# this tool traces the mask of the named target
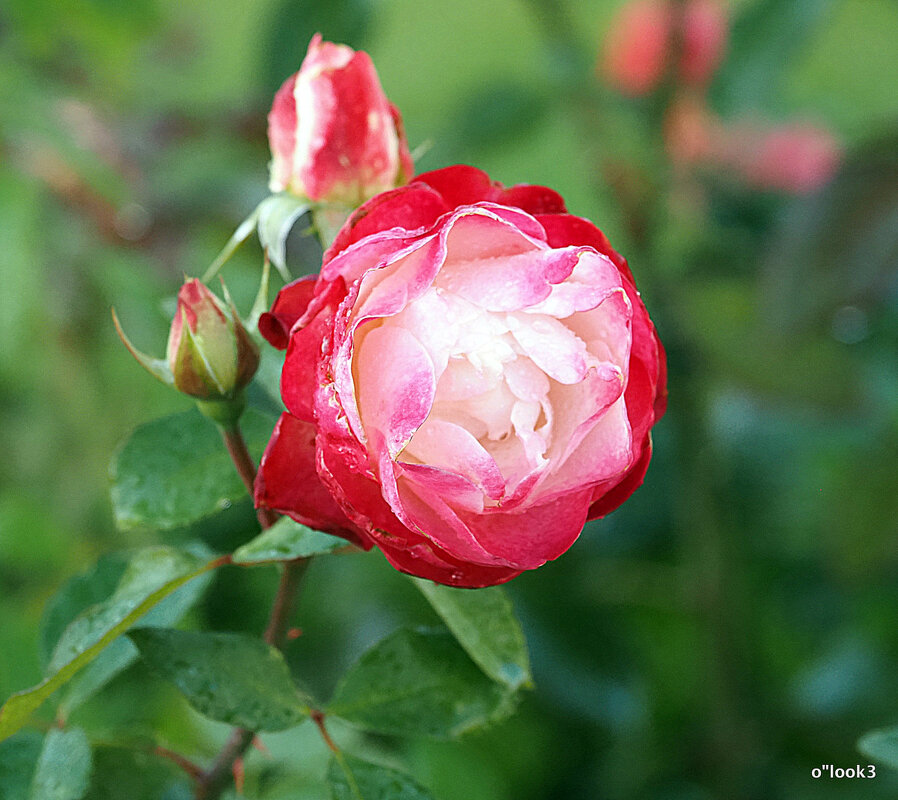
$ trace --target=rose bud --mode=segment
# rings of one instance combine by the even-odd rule
[[[708,109],[703,100],[688,93],[683,93],[670,104],[664,119],[663,132],[666,151],[672,162],[678,165],[697,165],[712,159],[722,135],[722,125],[718,118]]]
[[[260,322],[260,330],[273,345],[288,347],[280,385],[286,407],[263,457],[255,489],[256,506],[273,508],[313,527],[345,537],[366,548],[377,545],[394,567],[454,587],[479,587],[502,583],[561,555],[574,543],[587,520],[604,516],[621,504],[642,482],[651,454],[651,428],[666,409],[665,355],[626,263],[591,222],[567,213],[561,196],[538,185],[505,188],[474,167],[457,166],[420,175],[413,183],[371,199],[350,218],[324,256],[321,274],[289,283]]]
[[[329,42],[316,35],[312,40],[300,70],[286,81],[276,94],[268,119],[271,153],[270,189],[274,192],[287,191],[314,201],[326,201],[356,206],[378,193],[405,183],[413,173],[413,164],[404,135],[400,114],[385,95],[370,57],[367,53]]]
[[[676,5],[668,0],[636,0],[623,6],[613,20],[606,36],[600,71],[611,85],[621,93],[632,96],[645,95],[655,90],[663,78],[674,42],[675,25],[679,24],[681,31],[681,51],[675,77],[682,84],[698,87],[706,85],[719,65],[726,45],[728,26],[724,9],[718,0],[686,0],[679,17]]]
[[[735,129],[727,147],[727,160],[741,175],[748,185],[757,188],[800,194],[811,192],[829,181],[839,167],[843,152],[835,136],[827,129],[808,123],[799,122],[760,130]]]
[[[259,365],[259,351],[242,324],[232,303],[227,306],[196,278],[186,282],[179,291],[177,310],[170,331],[167,348],[167,357],[176,389],[199,399],[215,399],[232,398],[251,381]]]
[[[113,310],[113,316],[119,336],[138,361],[156,377],[181,392],[208,403],[200,408],[221,423],[230,422],[242,409],[242,402],[226,408],[232,401],[240,400],[241,391],[252,379],[259,365],[259,350],[246,331],[226,290],[227,306],[197,279],[185,281],[178,294],[176,312],[170,330],[165,359],[154,359],[136,350],[124,334]],[[217,401],[223,401],[220,414],[215,411]]]

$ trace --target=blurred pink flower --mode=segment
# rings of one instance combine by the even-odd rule
[[[606,37],[599,70],[611,85],[623,94],[635,96],[648,94],[656,88],[663,77],[674,39],[674,26],[676,22],[676,6],[668,0],[634,0],[621,8],[613,20]],[[703,86],[708,83],[721,60],[728,36],[728,23],[724,9],[718,0],[688,0],[682,12],[682,49],[675,77],[682,83],[691,86]]]
[[[838,168],[842,157],[842,148],[834,134],[824,127],[808,122],[792,122],[781,125],[741,124],[727,129],[717,148],[713,159],[720,165],[733,170],[749,185],[756,188],[782,191],[799,194],[810,192],[829,181]]]

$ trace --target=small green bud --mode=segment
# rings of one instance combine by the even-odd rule
[[[242,389],[251,381],[259,365],[259,350],[244,327],[226,290],[227,305],[196,278],[185,282],[178,293],[177,310],[170,330],[165,359],[154,359],[136,350],[124,334],[113,311],[114,320],[120,337],[136,359],[158,379],[184,393],[215,407],[219,401],[241,400]]]

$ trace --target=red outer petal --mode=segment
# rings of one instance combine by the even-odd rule
[[[262,314],[259,319],[258,326],[259,331],[271,345],[283,350],[287,347],[290,331],[294,324],[303,316],[314,294],[318,275],[313,275],[300,278],[285,286],[281,289],[270,311]]]
[[[499,195],[497,202],[506,205],[517,207],[533,215],[550,214],[564,214],[567,210],[563,198],[555,191],[546,187],[535,185],[520,184],[505,190]]]
[[[493,182],[486,173],[479,169],[466,165],[455,165],[417,175],[415,183],[424,183],[440,194],[449,209],[482,201],[496,201],[504,189],[500,184]]]
[[[400,228],[410,231],[418,230],[431,225],[443,214],[450,210],[440,195],[428,187],[416,183],[379,194],[358,208],[340,230],[331,246],[324,255],[323,263],[327,264],[337,255],[364,237],[394,228]]]
[[[586,521],[591,489],[585,489],[578,492],[573,492],[547,503],[516,512],[498,512],[475,515],[463,512],[458,513],[485,549],[521,569],[533,569],[560,556],[576,541]]]
[[[301,420],[285,412],[278,421],[261,461],[254,489],[256,507],[267,507],[288,515],[295,520],[310,527],[342,537],[367,550],[373,544],[367,536],[348,519],[319,478],[315,466],[315,442],[316,430],[313,424]]]
[[[502,584],[519,575],[522,570],[506,567],[483,566],[454,560],[449,555],[426,543],[411,546],[407,548],[395,548],[384,542],[378,541],[378,546],[392,566],[402,572],[431,580],[440,584],[462,588],[480,588]]]
[[[618,268],[623,276],[635,286],[635,282],[625,259],[614,250],[606,236],[589,220],[568,214],[556,214],[541,214],[537,217],[546,232],[548,244],[552,247],[561,247],[573,244],[590,246],[609,258]]]
[[[596,487],[594,494],[595,499],[589,509],[588,516],[589,520],[603,517],[620,506],[643,482],[650,461],[652,449],[651,435],[647,434],[641,445],[641,455],[624,477],[618,484],[606,490],[603,486]]]
[[[281,388],[282,398],[288,410],[299,418],[312,422],[314,418],[313,405],[313,396],[318,384],[317,365],[321,360],[323,343],[329,335],[336,307],[345,291],[341,280],[325,284],[318,283],[319,292],[307,308],[306,313],[294,327],[290,338],[281,378]]]

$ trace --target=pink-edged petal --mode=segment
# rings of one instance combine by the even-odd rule
[[[503,563],[481,548],[448,502],[451,498],[461,506],[470,506],[477,514],[483,510],[483,494],[464,478],[429,466],[398,463],[392,460],[379,433],[375,433],[373,440],[369,444],[369,451],[376,462],[376,471],[383,497],[393,513],[409,532],[413,532],[458,558],[483,563]]]
[[[266,507],[284,513],[299,522],[319,530],[343,537],[365,549],[370,549],[372,543],[364,533],[350,521],[320,479],[316,471],[315,426],[284,412],[278,422],[261,461],[254,489],[256,507]]]
[[[548,455],[552,471],[562,467],[568,457],[579,445],[585,435],[592,427],[621,397],[625,388],[625,377],[621,370],[614,365],[605,363],[592,368],[582,382],[569,385],[554,385],[548,398],[553,414],[550,451]]]
[[[577,248],[578,258],[575,266],[566,280],[552,286],[549,296],[541,302],[524,310],[530,313],[541,313],[560,319],[568,318],[577,313],[587,311],[597,307],[612,291],[621,291],[621,277],[617,269],[609,259],[591,249]]]
[[[569,276],[577,263],[579,254],[576,248],[556,250],[539,250],[531,247],[527,250],[514,254],[503,254],[499,257],[476,258],[469,260],[452,259],[447,261],[436,280],[437,285],[488,311],[512,311],[527,308],[545,301],[553,290],[553,284],[559,284]],[[487,235],[490,231],[500,234],[504,226],[484,220],[478,220],[476,227]],[[469,222],[463,226],[467,230],[475,226]]]
[[[518,212],[507,209],[499,213],[494,209],[482,206],[471,206],[458,211],[446,221],[444,228],[447,248],[447,259],[450,263],[472,261],[483,259],[494,259],[531,252],[540,246],[511,222],[505,220],[502,215],[509,212],[514,215],[513,219],[525,217]]]
[[[297,74],[294,74],[285,81],[276,94],[268,119],[268,134],[272,155],[270,186],[272,192],[282,192],[290,184],[293,168],[293,159],[295,151],[297,120],[294,91]]]
[[[620,479],[635,459],[631,429],[628,421],[625,403],[621,397],[613,404],[579,436],[579,442],[571,452],[566,453],[562,462],[553,465],[552,472],[538,488],[539,498],[561,495],[584,486],[592,486],[615,478]]]
[[[470,482],[435,468],[417,465],[403,465],[396,483],[404,514],[412,521],[412,527],[435,547],[459,560],[483,565],[510,566],[506,561],[492,554],[481,546],[458,515],[458,511],[466,511],[475,515],[482,514],[482,495],[478,492],[481,502],[478,507]]]
[[[478,546],[451,509],[463,508],[479,514],[484,510],[484,491],[469,480],[455,473],[439,467],[418,463],[396,462],[396,484],[403,517],[409,520],[411,526],[427,537],[439,541],[444,539],[440,532],[447,525],[461,529],[464,540],[476,547],[480,554],[475,558],[491,560],[490,556]],[[454,532],[449,534],[451,540],[458,538],[458,534]],[[457,556],[463,555],[453,549]]]
[[[467,525],[484,549],[520,569],[533,569],[559,556],[567,550],[578,537],[586,520],[591,492],[588,488],[543,504],[536,505],[510,512],[499,510],[477,516],[460,511],[459,516]]]
[[[279,349],[286,349],[290,331],[295,323],[304,315],[314,295],[318,276],[313,275],[297,279],[280,290],[270,311],[262,314],[258,322],[259,331],[271,345]]]
[[[488,496],[494,499],[500,498],[505,491],[505,481],[495,461],[471,433],[463,427],[452,422],[430,417],[420,426],[403,452],[421,464],[447,470],[468,480]]]
[[[445,249],[442,242],[437,238],[424,237],[413,247],[403,252],[389,263],[367,271],[362,277],[350,320],[354,324],[377,317],[392,317],[429,290],[445,256]]]
[[[403,449],[426,418],[432,407],[435,390],[433,363],[420,342],[406,330],[397,326],[386,325],[368,330],[358,341],[355,359],[357,376],[355,381],[361,422],[370,440],[376,431],[383,436],[389,453],[394,456]]]
[[[563,384],[573,384],[582,381],[590,363],[590,357],[585,343],[566,326],[552,317],[540,315],[527,315],[519,313],[507,315],[508,324],[512,334],[527,356],[551,378]]]
[[[587,349],[595,358],[612,363],[624,370],[631,356],[631,344],[634,338],[631,329],[633,312],[627,294],[623,288],[616,288],[608,291],[595,308],[575,314],[565,320],[564,324],[581,340],[585,342]]]
[[[569,245],[587,245],[592,247],[601,254],[607,256],[615,265],[627,281],[635,285],[633,278],[626,261],[611,245],[606,236],[589,220],[568,214],[539,214],[538,219],[544,230],[548,244],[552,247],[561,247]]]

